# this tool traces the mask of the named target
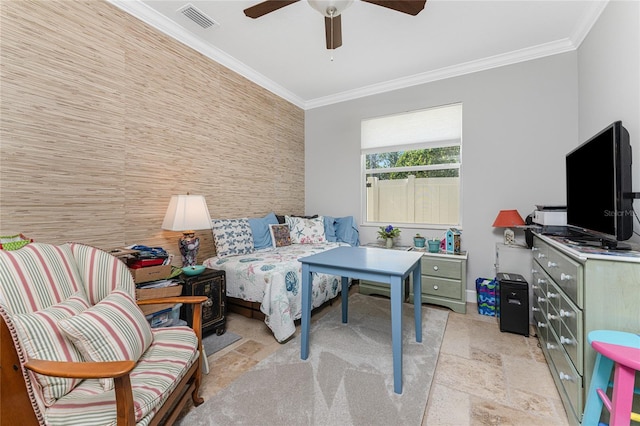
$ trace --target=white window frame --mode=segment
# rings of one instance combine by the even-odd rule
[[[367,220],[367,175],[376,172],[385,173],[455,169],[459,169],[459,184],[458,199],[459,205],[458,224],[441,224],[408,222],[399,224],[421,229],[447,229],[451,227],[462,229],[462,187],[463,183],[462,160],[462,103],[457,103],[403,113],[363,120],[361,130],[361,200],[362,226],[382,226],[388,224],[381,222],[372,222]],[[447,147],[460,146],[460,162],[417,166],[395,167],[380,169],[366,169],[366,154]],[[400,138],[389,144],[385,144],[384,140],[393,139],[394,125],[403,126],[403,121],[409,125],[417,119],[425,119],[436,118],[436,131],[432,133],[428,132],[416,137],[408,133],[409,144]],[[373,134],[377,131],[375,124],[368,129],[363,128],[372,120],[379,120],[383,124],[395,121],[388,129],[383,129],[384,136],[378,138],[368,145],[364,141],[368,133]],[[453,112],[458,111],[458,119],[438,120],[438,113],[448,109]],[[446,126],[457,127],[451,131],[447,130]],[[403,133],[403,128],[397,133]],[[406,116],[407,120],[403,120]]]

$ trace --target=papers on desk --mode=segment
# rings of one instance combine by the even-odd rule
[[[138,288],[150,289],[153,288],[161,288],[174,286],[180,284],[180,281],[172,279],[165,279],[163,280],[153,281],[139,285]]]

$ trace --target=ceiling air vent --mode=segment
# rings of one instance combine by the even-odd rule
[[[217,23],[191,4],[187,4],[179,10],[181,13],[190,19],[203,28],[207,29],[208,28],[217,25]]]

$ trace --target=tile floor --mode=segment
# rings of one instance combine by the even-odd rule
[[[434,379],[423,419],[422,425],[568,425],[568,420],[543,355],[536,338],[500,332],[495,318],[479,315],[475,304],[467,304],[467,314],[460,314],[450,311]],[[208,357],[211,372],[203,378],[202,395],[206,400],[227,386],[267,356],[279,349],[280,345],[263,322],[232,313],[228,315],[227,329],[244,338]],[[314,313],[311,321],[316,321],[330,309],[339,305],[339,299],[330,307],[324,307]]]

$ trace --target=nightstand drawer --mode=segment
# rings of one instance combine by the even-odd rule
[[[459,298],[462,291],[461,287],[462,285],[462,281],[444,278],[437,278],[435,277],[422,275],[422,293],[425,294],[450,298]]]
[[[460,279],[461,277],[462,263],[458,260],[451,260],[424,256],[421,261],[421,271],[423,275],[433,276],[445,278]]]

